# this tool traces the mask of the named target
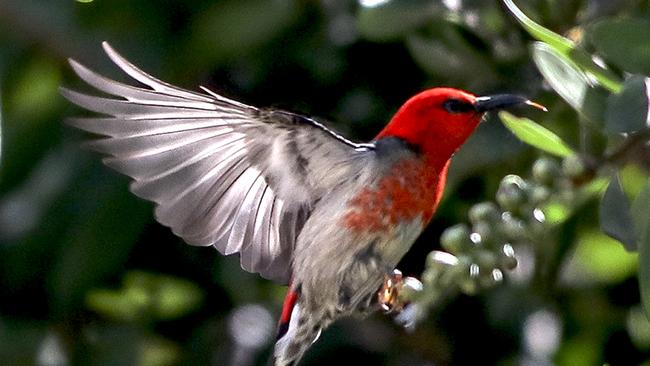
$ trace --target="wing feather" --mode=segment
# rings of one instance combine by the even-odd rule
[[[145,87],[126,84],[109,79],[72,60],[71,67],[84,82],[106,95],[94,96],[63,88],[61,92],[69,101],[102,116],[69,119],[70,126],[104,137],[87,142],[88,148],[107,155],[104,164],[132,178],[131,190],[140,197],[156,203],[155,218],[191,245],[213,246],[225,255],[239,253],[242,268],[282,282],[289,281],[292,254],[297,237],[314,204],[338,184],[347,171],[358,168],[369,155],[370,145],[355,144],[329,130],[314,120],[287,112],[262,110],[224,97],[203,88],[208,94],[188,91],[159,80],[140,70],[104,42],[103,47],[111,60],[124,72]]]

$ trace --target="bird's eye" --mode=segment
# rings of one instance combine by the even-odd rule
[[[452,113],[463,113],[472,111],[476,110],[473,104],[469,102],[463,101],[456,99],[450,99],[443,102],[443,107],[447,112]]]

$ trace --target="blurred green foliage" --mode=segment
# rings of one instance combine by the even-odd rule
[[[529,124],[523,134],[562,155],[568,152],[551,141],[562,141],[581,156],[576,163],[566,163],[565,172],[594,173],[590,156],[605,159],[576,197],[545,206],[546,220],[557,228],[553,239],[515,248],[520,266],[505,276],[505,283],[474,296],[448,296],[414,332],[406,332],[380,313],[363,321],[343,320],[326,331],[305,358],[304,365],[357,364],[416,365],[439,364],[553,364],[566,365],[650,363],[650,326],[639,302],[650,304],[650,194],[648,150],[642,143],[647,129],[650,4],[639,0],[528,0],[513,2],[466,0],[361,0],[357,1],[239,0],[144,1],[0,0],[0,360],[7,365],[131,365],[210,364],[263,365],[272,345],[273,314],[278,315],[284,289],[239,269],[237,258],[222,258],[212,249],[189,247],[153,221],[151,206],[127,192],[127,180],[102,166],[95,155],[79,150],[80,135],[61,124],[65,117],[81,114],[58,95],[59,84],[80,88],[65,61],[69,56],[110,77],[117,75],[101,51],[100,42],[105,39],[131,60],[158,78],[192,89],[201,84],[233,98],[258,106],[276,106],[338,122],[329,125],[355,139],[370,140],[405,99],[424,88],[446,84],[480,94],[517,91],[547,106],[551,111],[517,110],[546,128]],[[455,157],[444,201],[434,220],[399,267],[405,274],[418,276],[424,270],[427,253],[437,248],[443,228],[465,221],[472,204],[493,199],[504,174],[528,175],[541,152],[523,144],[491,115]],[[628,200],[631,220],[607,227],[638,227],[639,254],[630,254],[600,231],[599,202],[614,171],[622,182],[612,201]],[[627,215],[609,215],[606,220],[626,219]]]

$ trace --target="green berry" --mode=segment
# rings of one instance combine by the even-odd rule
[[[468,215],[469,219],[471,223],[476,224],[480,222],[496,222],[499,218],[499,211],[497,206],[492,202],[484,202],[473,205],[470,209]]]
[[[460,289],[464,294],[471,295],[475,295],[478,291],[478,285],[475,279],[465,279],[461,281],[460,281],[459,285]]]
[[[458,263],[458,258],[451,254],[446,252],[440,251],[432,251],[427,255],[426,263],[428,268],[437,268],[441,269],[450,266],[452,266]]]
[[[537,205],[541,203],[544,203],[550,198],[551,194],[551,190],[545,186],[537,185],[532,188],[530,195],[530,198],[531,202],[535,205]]]
[[[549,185],[559,176],[560,168],[558,163],[554,159],[546,157],[543,157],[535,161],[532,168],[532,174],[534,179],[539,183],[545,185]]]
[[[482,272],[489,271],[496,267],[498,259],[496,254],[490,250],[480,249],[473,253],[476,264],[478,264]]]
[[[505,211],[517,212],[526,201],[526,195],[525,190],[527,186],[526,182],[520,177],[516,175],[508,175],[502,179],[496,195],[496,200]]]
[[[501,230],[504,235],[510,240],[515,241],[524,239],[527,235],[527,229],[524,221],[513,216],[509,213],[507,213],[502,216],[502,221],[500,225]]]
[[[472,263],[472,259],[468,255],[464,254],[458,257],[458,262],[454,265],[449,267],[448,271],[442,276],[440,282],[440,286],[444,287],[448,287],[454,285],[458,285],[462,281],[470,278],[470,273],[469,268]]]
[[[501,270],[497,268],[493,268],[493,269],[487,272],[483,273],[479,279],[479,284],[484,288],[489,288],[494,286],[499,283],[503,281],[503,274]]]
[[[435,285],[438,280],[439,279],[441,274],[441,270],[437,268],[433,268],[429,267],[422,273],[422,277],[421,277],[423,282],[431,286]]]
[[[483,222],[478,222],[472,226],[473,231],[471,235],[470,233],[470,238],[474,244],[479,244],[484,246],[490,244],[494,239],[494,235],[492,225],[486,222],[482,221]]]
[[[399,292],[399,298],[405,301],[414,300],[423,290],[423,284],[417,279],[413,277],[404,277],[403,281],[403,285]]]
[[[470,231],[466,224],[458,224],[453,226],[446,229],[443,233],[440,240],[442,248],[449,252],[454,254],[459,253],[463,251],[470,246]]]
[[[514,269],[519,264],[515,256],[514,249],[510,244],[507,243],[503,245],[501,252],[501,256],[499,258],[499,266],[505,269],[510,270]]]
[[[587,171],[587,169],[583,161],[579,156],[574,154],[575,155],[570,155],[565,158],[562,163],[562,170],[565,175],[570,178],[579,178],[585,175]]]

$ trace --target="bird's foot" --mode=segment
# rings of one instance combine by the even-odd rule
[[[400,270],[395,269],[390,275],[386,275],[383,284],[378,293],[378,302],[382,310],[393,317],[394,321],[408,330],[413,330],[418,321],[421,316],[421,305],[411,301],[415,293],[422,291],[423,287],[422,283],[417,279],[413,277],[403,276]]]
[[[395,268],[392,273],[388,275],[386,275],[383,284],[378,293],[378,302],[382,310],[388,314],[400,313],[410,301],[409,296],[405,296],[422,290],[422,283],[417,279],[413,277],[403,276],[402,272]]]
[[[402,303],[399,298],[399,291],[403,284],[403,277],[402,272],[395,268],[392,273],[385,276],[384,281],[378,293],[378,302],[382,310],[386,313],[390,313],[399,312],[405,304]]]

